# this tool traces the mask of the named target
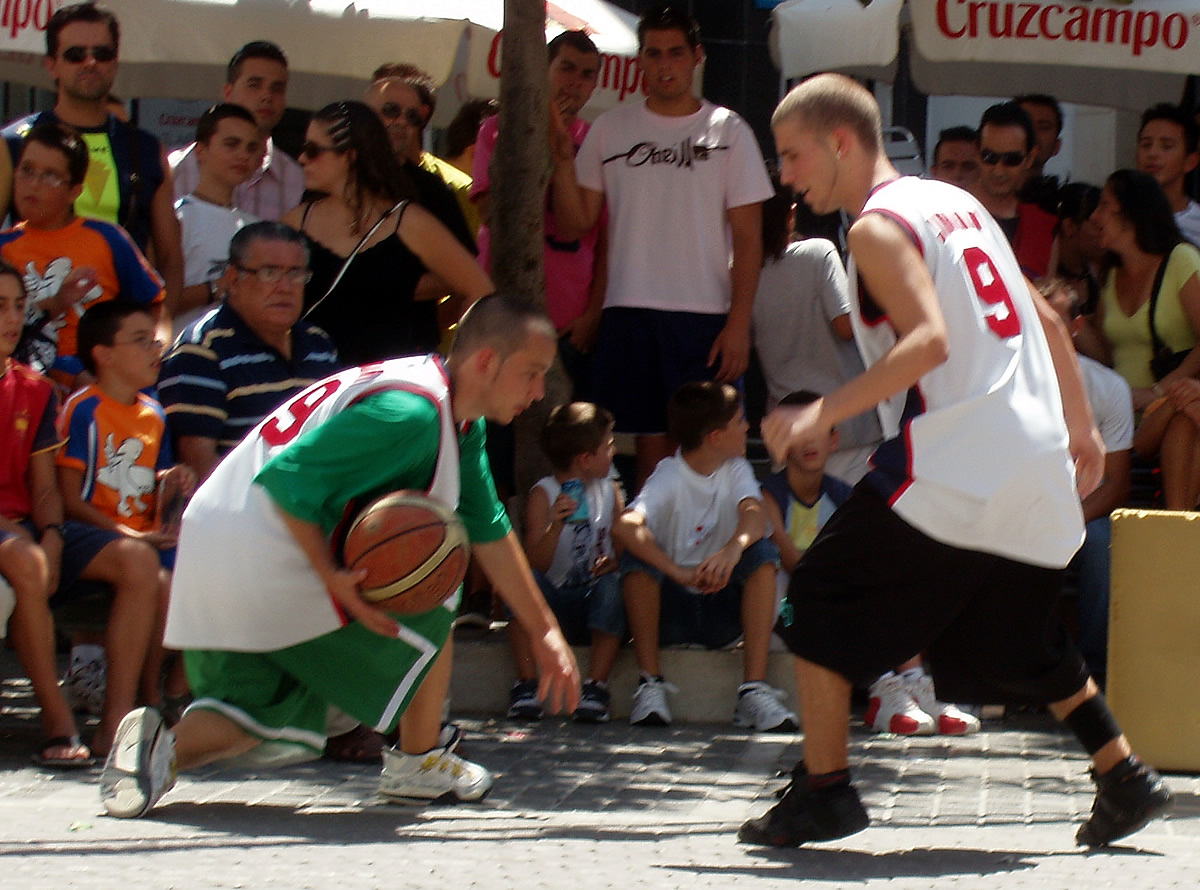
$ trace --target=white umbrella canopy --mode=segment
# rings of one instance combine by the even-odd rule
[[[104,0],[121,25],[120,69],[114,89],[123,96],[207,99],[219,94],[229,57],[242,45],[257,38],[275,42],[288,54],[290,70],[289,105],[314,108],[342,98],[359,96],[374,69],[383,62],[405,61],[425,69],[439,85],[454,79],[448,110],[466,98],[495,96],[498,92],[498,32],[503,22],[502,0],[330,0]],[[600,0],[553,0],[547,4],[547,35],[552,36],[567,28],[586,28],[608,58],[613,96],[622,96],[621,83],[640,82],[640,72],[627,72],[637,50],[632,16]],[[0,79],[49,88],[53,86],[42,67],[45,22],[65,0],[15,0],[5,4],[0,22]]]
[[[1049,93],[1064,101],[1138,111],[1158,101],[1179,102],[1187,74],[1200,72],[1200,3],[1195,0],[1136,0],[1122,4],[1111,0],[906,0],[832,0],[788,0],[773,10],[772,55],[786,77],[799,77],[816,71],[835,70],[891,81],[902,33],[908,39],[910,66],[914,82],[925,94],[1002,96],[1031,92]]]

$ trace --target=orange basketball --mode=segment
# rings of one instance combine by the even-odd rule
[[[347,531],[342,551],[344,565],[351,570],[365,568],[369,571],[362,585],[362,597],[390,612],[412,614],[427,612],[440,605],[455,592],[465,577],[469,554],[469,546],[464,526],[455,512],[420,492],[398,491],[380,497],[363,509]]]

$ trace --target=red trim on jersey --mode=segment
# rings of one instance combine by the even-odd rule
[[[873,208],[865,212],[878,214],[893,221],[904,230],[924,260],[924,254],[923,245],[917,233],[907,219],[886,208]]]

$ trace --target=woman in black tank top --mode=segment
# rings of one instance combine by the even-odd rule
[[[437,299],[447,293],[461,294],[469,303],[494,289],[490,280],[467,250],[432,216],[407,200],[413,194],[411,184],[395,159],[382,123],[371,109],[359,102],[338,102],[319,110],[309,125],[299,161],[305,170],[306,187],[318,196],[287,213],[282,221],[304,232],[310,242],[312,278],[305,293],[306,320],[323,328],[334,339],[342,364],[355,365],[406,354],[431,352],[438,348]]]

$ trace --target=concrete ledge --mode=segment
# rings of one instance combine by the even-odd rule
[[[737,687],[742,683],[742,653],[740,649],[715,651],[685,648],[662,650],[663,675],[681,690],[669,698],[674,721],[687,723],[726,723],[732,719]],[[491,631],[479,640],[455,639],[454,665],[451,686],[451,708],[454,712],[503,716],[507,709],[509,690],[516,677],[506,637],[502,631]],[[614,719],[627,719],[639,674],[631,649],[625,647],[619,655],[610,682]],[[797,711],[791,656],[785,652],[771,652],[767,681],[789,694],[789,707]],[[586,677],[589,649],[577,647],[574,651],[582,672]]]

